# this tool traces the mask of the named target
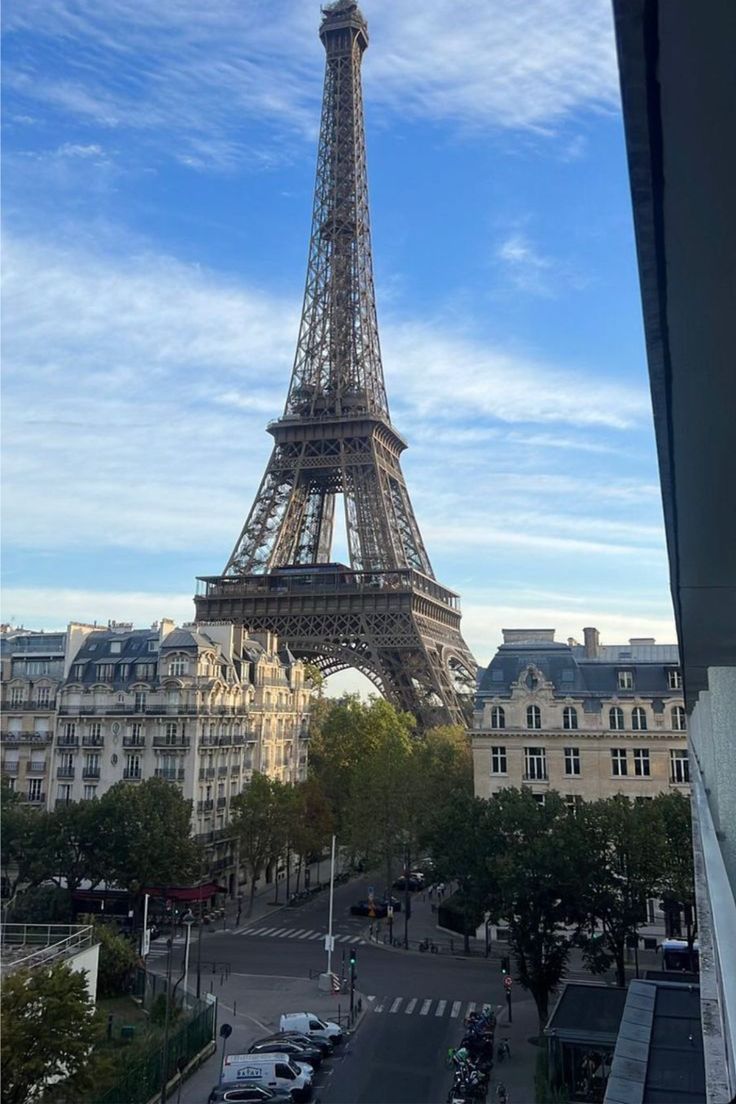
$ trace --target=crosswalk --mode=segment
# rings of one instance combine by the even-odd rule
[[[167,955],[168,951],[167,942],[165,938],[158,940],[152,940],[147,958],[149,960],[163,957]],[[172,945],[175,947],[184,945],[186,941],[186,935],[178,935],[173,938]]]
[[[268,938],[289,939],[311,941],[324,940],[326,933],[322,930],[275,927],[244,927],[236,930],[234,934]],[[346,934],[334,934],[335,943],[362,944],[366,943],[360,935]]]
[[[436,1018],[456,1019],[462,1022],[470,1013],[490,1010],[493,1006],[480,1002],[466,1002],[448,999],[425,999],[414,997],[402,997],[367,995],[368,1010],[375,1014],[432,1016]],[[496,1009],[500,1009],[500,1004]]]

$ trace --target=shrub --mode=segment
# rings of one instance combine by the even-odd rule
[[[127,991],[131,974],[138,961],[138,955],[128,940],[106,924],[96,924],[95,929],[95,936],[100,942],[97,991],[97,997],[110,997],[119,995]]]

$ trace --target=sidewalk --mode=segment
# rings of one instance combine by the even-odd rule
[[[534,1080],[537,1058],[541,1048],[528,1041],[538,1036],[539,1030],[537,1010],[534,1001],[526,996],[518,998],[515,993],[512,1002],[512,1023],[508,1023],[508,1009],[505,1000],[497,1018],[496,1045],[503,1039],[509,1039],[511,1056],[500,1063],[496,1061],[492,1070],[488,1094],[488,1102],[495,1102],[497,1084],[503,1083],[507,1091],[507,1104],[534,1104],[535,1098]]]

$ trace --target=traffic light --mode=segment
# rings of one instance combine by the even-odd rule
[[[501,959],[501,966],[502,974],[506,975],[510,974],[510,956],[503,956]]]
[[[349,958],[350,969],[354,970],[357,964],[357,953],[355,949],[351,947],[350,951]]]

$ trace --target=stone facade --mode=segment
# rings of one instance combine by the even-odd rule
[[[601,646],[596,629],[585,629],[585,644],[556,642],[553,630],[504,630],[504,641],[479,682],[472,736],[476,796],[486,798],[506,787],[527,786],[540,802],[549,790],[557,790],[571,805],[620,793],[643,799],[673,788],[689,792],[686,721],[677,646],[659,645],[649,638],[631,639],[628,645]]]
[[[231,799],[243,790],[255,770],[291,784],[306,778],[310,692],[301,663],[270,633],[249,635],[240,627],[227,624],[196,624],[178,628],[169,620],[145,630],[112,624],[106,629],[71,626],[66,634],[28,634],[4,660],[3,775],[36,804],[52,808],[71,801],[95,799],[119,781],[134,783],[157,776],[177,786],[192,805],[192,830],[207,847],[211,874],[234,883],[235,854],[228,830]],[[16,650],[33,656],[34,667],[24,666]],[[47,709],[38,707],[41,689]]]

